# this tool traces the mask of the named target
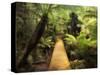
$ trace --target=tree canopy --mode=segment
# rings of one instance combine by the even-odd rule
[[[21,59],[23,56],[24,55],[26,46],[29,44],[29,40],[34,37],[39,36],[40,38],[36,46],[35,50],[32,50],[29,55],[28,58],[29,64],[31,64],[35,63],[39,61],[47,61],[46,59],[51,55],[54,48],[56,37],[59,33],[60,34],[62,35],[62,39],[64,43],[65,49],[67,50],[66,53],[68,54],[69,60],[71,64],[71,68],[73,69],[82,68],[92,68],[97,67],[97,9],[96,7],[84,6],[65,5],[52,4],[48,4],[30,3],[18,3],[20,2],[16,3],[16,43],[17,43],[16,57],[17,65],[21,60]],[[42,17],[45,13],[48,16],[43,18],[47,19],[48,19],[43,33],[41,37],[38,35],[36,35],[32,36],[35,31],[36,29],[37,31],[37,27],[41,20],[43,23],[41,23],[41,27],[43,27],[44,26],[44,21]],[[79,32],[77,28],[76,32],[77,36],[74,36],[72,33],[75,32],[73,28],[74,27],[75,27],[75,24],[73,21],[75,21],[76,19],[73,20],[71,16],[71,13],[75,13],[77,16],[77,21],[76,25],[77,25],[76,27],[80,27],[80,28]],[[68,28],[70,29],[71,33],[70,32],[69,34]],[[72,27],[71,26],[72,22],[74,26]],[[40,19],[42,18],[42,20]]]

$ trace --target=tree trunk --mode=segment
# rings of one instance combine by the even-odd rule
[[[27,60],[28,56],[33,49],[34,51],[36,47],[45,29],[45,27],[48,21],[48,14],[46,13],[44,14],[42,15],[44,16],[42,16],[40,21],[36,28],[36,29],[33,34],[31,38],[28,43],[27,47],[25,48],[25,52],[20,62],[19,63],[18,68],[23,67],[25,62],[27,62]]]

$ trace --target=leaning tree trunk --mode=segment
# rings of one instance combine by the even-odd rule
[[[24,63],[26,64],[27,60],[27,59],[29,55],[32,50],[35,50],[36,47],[38,42],[39,42],[40,39],[45,29],[45,27],[48,22],[48,14],[46,13],[44,13],[42,17],[41,18],[41,19],[36,28],[36,29],[33,34],[31,38],[28,43],[27,47],[25,48],[25,52],[21,60],[18,65],[18,68],[25,66]]]

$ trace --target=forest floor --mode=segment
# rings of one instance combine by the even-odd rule
[[[70,69],[70,63],[68,57],[66,53],[66,51],[64,47],[64,43],[63,43],[62,39],[57,39],[56,43],[55,44],[53,52],[51,58],[50,59],[52,60],[49,60],[49,64],[45,62],[41,63],[43,62],[37,64],[33,64],[33,66],[37,72],[38,71],[44,70],[42,71],[49,70],[61,70]]]

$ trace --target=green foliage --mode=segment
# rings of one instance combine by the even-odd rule
[[[68,44],[72,45],[70,44],[76,44],[77,43],[77,39],[72,35],[68,34],[65,34],[65,37],[67,37],[63,39],[68,42],[66,43]]]
[[[92,7],[84,6],[85,7],[79,6],[74,6],[58,5],[54,4],[54,5],[43,4],[39,4],[35,3],[36,4],[28,3],[17,3],[16,8],[16,33],[17,40],[16,38],[17,46],[17,61],[19,61],[21,56],[22,56],[24,52],[24,48],[25,48],[33,33],[41,18],[44,13],[48,13],[48,23],[45,29],[45,31],[38,44],[36,48],[37,55],[32,56],[31,54],[30,56],[31,62],[36,58],[37,59],[41,59],[47,56],[43,56],[43,52],[45,48],[49,48],[48,51],[53,49],[52,48],[54,47],[56,38],[55,39],[57,33],[60,33],[65,37],[61,39],[64,40],[65,45],[67,52],[71,53],[71,50],[73,50],[77,57],[77,62],[75,61],[71,61],[72,63],[72,68],[83,68],[87,67],[87,63],[88,65],[88,62],[94,64],[92,65],[96,65],[97,49],[97,15],[97,11],[96,7]],[[68,27],[70,20],[71,20],[70,15],[71,12],[75,12],[78,16],[79,22],[80,27],[81,25],[81,30],[80,34],[76,37],[72,36],[74,35],[68,34],[67,26]],[[33,53],[34,54],[35,54],[34,50]],[[37,58],[34,56],[38,56]],[[88,67],[92,67],[90,66],[88,66]],[[71,56],[70,54],[69,56]],[[85,64],[84,62],[85,60]],[[32,59],[33,57],[33,60]],[[69,59],[70,61],[70,58]]]
[[[38,45],[43,48],[47,47],[51,48],[54,44],[54,42],[52,42],[52,37],[50,36],[46,38],[44,38],[42,37],[40,41],[40,45],[39,43]]]
[[[78,65],[78,64],[80,60],[80,59],[84,59],[85,62],[83,65],[87,66],[86,67],[90,67],[91,65],[89,66],[89,64],[85,64],[90,62],[91,64],[92,62],[92,66],[97,64],[96,60],[97,62],[96,54],[97,56],[97,51],[96,50],[97,44],[95,43],[97,43],[95,39],[94,40],[90,38],[87,39],[86,36],[86,34],[80,33],[80,35],[76,38],[72,35],[67,34],[68,37],[65,38],[65,40],[67,43],[67,45],[68,43],[70,47],[69,48],[71,51],[73,48],[73,52],[76,53],[75,57],[77,55],[79,60],[78,61],[74,63],[74,61],[72,61],[72,68],[79,68],[77,67],[81,64]],[[82,67],[84,66],[80,67],[80,68],[84,68]]]

